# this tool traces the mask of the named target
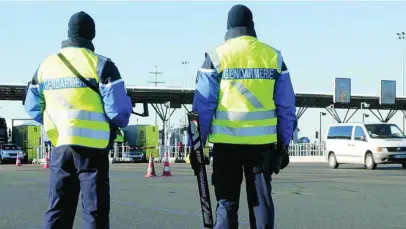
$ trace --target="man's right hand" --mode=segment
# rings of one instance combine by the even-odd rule
[[[197,160],[196,156],[194,152],[191,152],[189,158],[191,166],[194,171],[194,175],[197,176],[198,169],[200,164],[199,163]]]
[[[195,152],[192,152],[189,157],[191,166],[194,171],[195,176],[197,176],[200,169],[200,164],[196,157]],[[211,164],[210,163],[210,161],[209,157],[208,157],[203,154],[203,163],[207,165]]]

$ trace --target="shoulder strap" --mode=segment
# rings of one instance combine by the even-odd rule
[[[100,95],[100,91],[93,85],[82,76],[72,65],[65,57],[62,53],[58,53],[58,56],[62,61],[70,70],[73,73],[88,87],[92,89],[94,91]]]

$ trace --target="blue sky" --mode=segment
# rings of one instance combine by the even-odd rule
[[[0,2],[1,60],[0,83],[20,83],[29,81],[41,61],[49,54],[58,52],[62,40],[66,39],[68,19],[73,13],[83,10],[90,14],[96,21],[96,37],[94,41],[97,53],[110,57],[116,63],[127,85],[150,86],[147,82],[156,78],[148,72],[154,71],[154,64],[165,74],[159,76],[159,81],[165,81],[167,86],[186,86],[194,88],[195,75],[204,60],[204,52],[222,43],[226,29],[227,12],[236,2]],[[247,2],[242,2],[253,11],[258,38],[281,51],[289,69],[296,92],[332,92],[334,77],[351,77],[353,94],[377,94],[381,79],[390,79],[397,80],[397,94],[401,96],[401,42],[396,39],[396,32],[405,31],[406,14],[404,12],[406,2]],[[314,138],[314,133],[319,127],[319,109],[309,109],[299,121],[300,135]],[[0,101],[0,115],[9,118],[28,118],[20,102],[8,102]],[[130,122],[144,124],[154,123],[154,111],[149,118],[132,117]],[[180,119],[184,118],[182,111],[176,111],[171,120],[171,124],[178,124]],[[327,115],[323,120],[323,127],[333,122],[333,118]],[[186,78],[184,67],[181,62],[185,60],[190,61]],[[401,126],[401,116],[399,112],[392,121]],[[362,113],[358,112],[351,121],[361,121]],[[378,121],[371,116],[368,121]]]

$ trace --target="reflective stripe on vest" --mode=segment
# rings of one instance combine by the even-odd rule
[[[251,104],[257,108],[263,108],[263,106],[253,94],[240,82],[235,82],[235,81],[231,83],[233,87],[237,89]]]
[[[260,120],[276,118],[276,111],[274,110],[259,111],[253,112],[247,112],[229,111],[225,111],[217,110],[216,113],[216,117],[215,115],[216,120],[220,120],[239,121],[247,121]]]
[[[217,125],[213,125],[212,128],[212,132],[218,134],[222,134],[230,136],[244,137],[253,136],[261,136],[265,135],[276,134],[276,126],[270,126],[250,127],[244,127],[238,128],[226,127]]]
[[[212,122],[211,131],[209,135],[209,142],[216,143],[249,144],[262,144],[275,143],[277,140],[277,118],[273,96],[275,77],[280,76],[282,61],[278,51],[252,37],[246,36],[241,36],[227,41],[212,51],[207,53],[210,57],[217,72],[221,78],[220,83],[220,90],[217,109]]]
[[[52,141],[55,146],[70,145],[77,145],[94,148],[107,148],[110,138],[110,126],[106,115],[105,115],[102,101],[99,95],[85,85],[64,65],[56,55],[52,55],[46,59],[41,65],[38,72],[38,76],[40,83],[40,87],[44,92],[46,104],[47,122],[44,121],[44,126],[48,133],[53,133],[54,139],[57,135],[57,139]],[[107,59],[97,55],[89,50],[81,48],[63,48],[62,52],[77,70],[90,82],[98,86],[100,75]]]

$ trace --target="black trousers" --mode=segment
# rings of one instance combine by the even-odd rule
[[[110,194],[108,149],[104,150],[94,149],[77,146],[61,146],[54,148],[51,154],[50,169],[49,198],[49,206],[44,218],[44,229],[73,229],[74,220],[80,191],[82,192],[81,196],[82,200],[83,224],[83,229],[109,229]]]
[[[249,211],[250,225],[251,229],[274,229],[274,207],[271,195],[271,174],[270,169],[271,155],[275,145],[243,145],[221,144],[213,144],[213,166],[212,183],[214,186],[217,203],[216,212],[216,220],[215,229],[237,229],[239,225],[238,222],[238,214],[241,185],[243,178],[243,173],[245,176]]]

